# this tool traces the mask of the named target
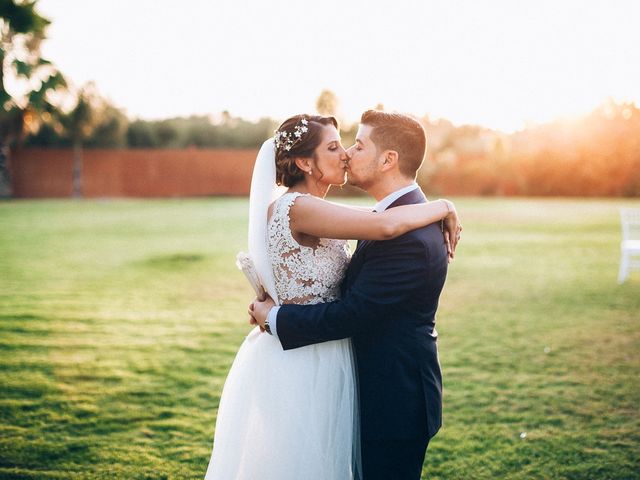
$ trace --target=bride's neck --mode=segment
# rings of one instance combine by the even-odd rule
[[[292,192],[307,193],[313,195],[320,198],[324,198],[327,194],[330,187],[330,185],[321,182],[317,182],[314,178],[305,178],[305,180],[296,184],[289,188],[288,192]]]

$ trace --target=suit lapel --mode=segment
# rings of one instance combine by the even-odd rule
[[[345,278],[342,284],[343,294],[356,278],[360,271],[364,258],[363,254],[372,243],[376,242],[372,240],[359,240],[355,251],[353,254],[346,272]],[[388,208],[393,208],[397,206],[424,203],[426,202],[426,198],[421,190],[418,188],[400,197],[391,204]]]
[[[426,203],[427,200],[426,197],[420,188],[416,188],[395,200],[388,208],[393,208],[398,206],[414,204]]]
[[[370,241],[368,240],[359,240],[357,243],[356,249],[354,252],[353,257],[354,257],[359,254],[362,250],[362,249],[366,247]]]
[[[398,206],[423,203],[427,202],[424,194],[419,187],[403,195],[397,199],[387,207],[387,209],[396,207]],[[359,240],[355,251],[353,255],[353,258],[360,255],[365,249],[375,241],[373,240]]]

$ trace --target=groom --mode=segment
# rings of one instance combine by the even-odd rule
[[[341,300],[317,305],[283,305],[276,308],[270,299],[252,304],[252,315],[259,325],[278,338],[285,350],[352,336],[359,387],[363,480],[419,479],[429,441],[441,427],[441,374],[438,356],[435,315],[447,272],[448,256],[440,225],[436,223],[413,231],[392,240],[380,241],[359,241],[343,280]],[[405,115],[368,110],[363,114],[354,146],[349,149],[348,182],[365,190],[378,201],[374,210],[380,211],[402,205],[423,203],[427,200],[414,180],[425,155],[426,137],[422,126],[414,119]]]

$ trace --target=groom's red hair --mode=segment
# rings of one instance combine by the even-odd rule
[[[379,151],[392,150],[398,153],[399,170],[403,175],[415,179],[419,168],[422,164],[426,151],[426,134],[421,124],[410,116],[397,113],[391,113],[374,110],[366,110],[361,117],[361,123],[372,127],[371,138]]]

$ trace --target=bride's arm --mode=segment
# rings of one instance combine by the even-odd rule
[[[291,227],[293,231],[321,238],[372,240],[386,240],[395,238],[411,230],[425,226],[440,220],[450,215],[457,215],[452,202],[445,200],[439,200],[422,204],[407,205],[388,209],[383,212],[373,212],[340,205],[311,196],[299,196],[290,210],[290,217]]]
[[[337,205],[344,207],[349,208],[360,211],[366,211],[370,212],[372,211],[372,207],[366,207],[355,205],[351,205],[340,203],[334,203]]]

